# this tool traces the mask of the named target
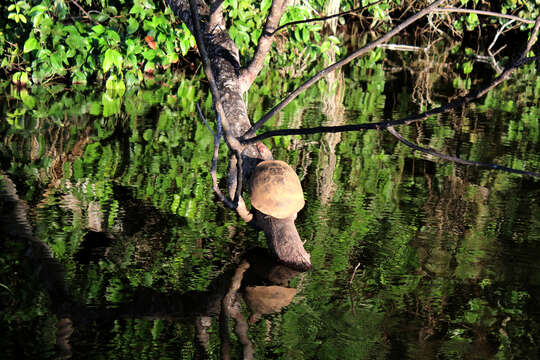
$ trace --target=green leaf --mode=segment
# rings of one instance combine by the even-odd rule
[[[57,73],[59,73],[64,70],[64,67],[62,63],[62,60],[59,54],[57,53],[55,53],[50,56],[50,62],[52,66],[53,71]]]
[[[472,72],[473,68],[473,64],[472,61],[468,61],[463,64],[463,70],[464,74],[468,74]]]
[[[20,94],[21,99],[26,106],[30,109],[32,109],[35,107],[36,101],[35,97],[31,96],[27,90],[23,90],[25,91],[21,91]]]
[[[151,61],[155,58],[156,54],[156,51],[151,49],[147,49],[143,54],[143,56],[146,60]]]
[[[128,25],[126,29],[127,34],[131,34],[135,33],[138,29],[139,27],[139,23],[136,19],[132,18],[131,17],[128,21]]]
[[[93,26],[92,29],[97,35],[100,35],[106,31],[104,30],[106,30],[104,26],[100,24]]]
[[[123,58],[121,54],[116,50],[112,49],[108,49],[105,53],[104,57],[103,66],[103,71],[105,72],[109,71],[112,66],[115,65],[119,71],[122,69]]]
[[[108,39],[114,43],[112,44],[116,44],[120,42],[120,37],[117,32],[116,32],[112,30],[107,30],[106,33],[107,40]]]
[[[35,37],[31,36],[33,37],[28,38],[25,43],[23,49],[24,53],[27,53],[40,48],[40,45],[38,41]]]

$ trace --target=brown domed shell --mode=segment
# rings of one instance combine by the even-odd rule
[[[253,173],[250,180],[251,198],[251,202],[254,207],[261,212],[279,219],[286,218],[298,212],[305,204],[303,193],[299,178],[295,172],[287,163],[277,160],[270,160],[259,163]]]

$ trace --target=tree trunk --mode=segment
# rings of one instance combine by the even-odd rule
[[[219,1],[213,3],[209,6],[202,2],[197,1],[202,36],[211,66],[225,117],[222,121],[224,134],[230,148],[231,147],[230,138],[239,139],[252,126],[247,113],[242,91],[243,84],[240,75],[241,69],[237,47],[228,34]],[[255,216],[255,224],[265,231],[269,247],[280,261],[298,270],[306,270],[311,268],[310,257],[304,248],[293,221],[289,219],[277,219],[267,216]],[[242,155],[244,183],[246,183],[257,163],[261,160],[261,156],[255,144],[242,146]],[[184,21],[194,35],[196,30],[190,10],[189,1],[185,0],[166,0],[176,15]],[[229,166],[228,180],[229,184],[229,193],[233,195],[236,188],[236,160],[231,156]]]

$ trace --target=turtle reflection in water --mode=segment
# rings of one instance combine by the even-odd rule
[[[252,314],[248,322],[252,324],[259,320],[262,315],[271,314],[280,312],[282,308],[289,305],[297,292],[298,289],[272,285],[273,286],[249,286],[245,288],[244,297],[248,307],[251,310]]]

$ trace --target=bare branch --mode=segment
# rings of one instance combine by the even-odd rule
[[[472,9],[467,9],[448,7],[450,8],[437,8],[432,11],[435,12],[444,12],[449,13],[447,12],[464,13],[469,13],[494,17],[503,18],[509,19],[528,24],[533,24],[536,22],[533,20],[525,19],[517,16],[499,13],[488,11]]]
[[[393,44],[382,44],[377,47],[395,51],[427,51],[427,48],[409,45]]]
[[[521,170],[511,168],[491,163],[475,162],[477,161],[466,160],[456,157],[440,153],[432,149],[428,148],[424,148],[412,143],[407,140],[396,131],[391,125],[390,127],[386,127],[388,131],[401,142],[413,149],[419,151],[432,155],[439,158],[457,163],[472,166],[489,168],[497,170],[502,170],[507,172],[530,176],[540,178],[540,173]]]
[[[407,125],[416,122],[424,120],[431,116],[439,114],[445,113],[462,105],[464,105],[484,95],[490,90],[506,79],[516,68],[524,64],[538,60],[540,56],[517,59],[514,65],[510,67],[502,74],[491,83],[477,92],[471,93],[461,97],[449,103],[443,105],[437,108],[396,120],[379,122],[336,126],[323,126],[310,128],[284,129],[269,131],[259,135],[242,141],[243,144],[249,144],[257,142],[267,138],[276,136],[299,135],[306,135],[320,133],[331,133],[364,130],[379,130],[387,128],[391,126]]]
[[[265,58],[271,47],[276,30],[275,30],[279,23],[282,15],[288,5],[288,0],[274,0],[271,7],[269,15],[268,15],[264,29],[259,39],[256,51],[250,64],[246,68],[241,69],[240,80],[241,91],[243,92],[247,91],[263,67]]]
[[[217,164],[219,152],[220,143],[222,136],[222,130],[221,119],[218,114],[217,121],[217,128],[216,133],[213,132],[209,124],[205,118],[200,108],[198,102],[196,105],[200,116],[207,127],[212,134],[214,139],[214,148],[211,166],[210,172],[212,180],[213,189],[218,199],[231,209],[235,208],[234,202],[232,202],[226,198],[220,190],[217,178]]]
[[[374,123],[357,124],[336,126],[323,126],[310,128],[290,129],[280,129],[266,132],[257,136],[241,141],[244,144],[249,144],[257,142],[267,138],[276,136],[299,135],[306,135],[320,133],[332,133],[365,130],[379,130],[394,126],[405,125],[424,120],[431,116],[445,113],[458,107],[471,102],[483,96],[489,91],[508,78],[515,69],[524,64],[538,60],[540,56],[519,58],[498,77],[485,87],[475,92],[470,93],[442,106],[427,111],[422,113],[391,121],[385,121]]]
[[[499,37],[503,32],[506,27],[511,25],[514,21],[515,20],[509,20],[511,21],[505,23],[497,32],[493,40],[489,46],[487,50],[490,56],[489,58],[490,60],[491,65],[494,67],[497,72],[497,74],[500,74],[503,70],[497,62],[495,58],[497,51],[494,55],[491,50],[497,41]]]
[[[254,135],[257,130],[265,123],[294,99],[301,93],[327,74],[347,64],[353,60],[365,54],[381,44],[388,41],[394,36],[410,25],[429,13],[445,0],[438,0],[409,18],[386,34],[356,51],[339,61],[322,70],[295,90],[253,125],[243,136],[241,140],[243,140]]]

